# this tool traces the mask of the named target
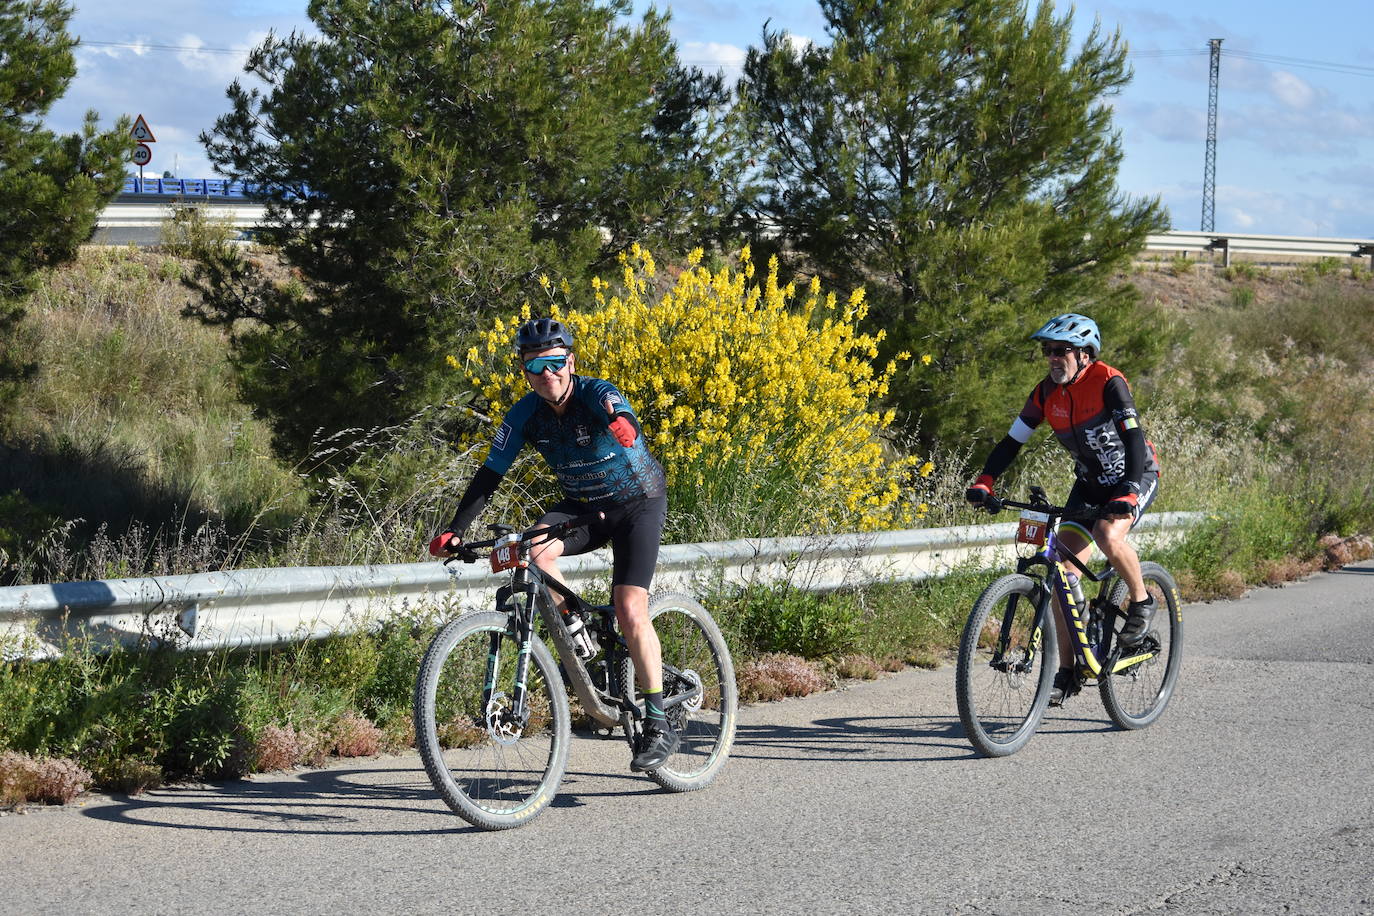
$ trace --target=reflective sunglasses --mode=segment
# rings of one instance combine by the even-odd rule
[[[569,354],[558,354],[538,357],[523,362],[525,372],[536,375],[542,374],[546,370],[560,371],[568,364]]]
[[[1075,351],[1078,348],[1067,345],[1050,345],[1046,344],[1041,347],[1043,356],[1050,357],[1062,358]]]

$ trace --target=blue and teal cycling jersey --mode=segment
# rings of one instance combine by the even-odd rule
[[[531,444],[548,463],[567,497],[598,506],[624,503],[640,498],[666,494],[664,470],[648,450],[644,436],[639,434],[631,446],[622,446],[608,427],[615,415],[629,415],[638,426],[634,413],[617,388],[605,380],[575,375],[567,407],[562,416],[532,391],[511,407],[498,429],[483,467],[504,476],[525,444]]]

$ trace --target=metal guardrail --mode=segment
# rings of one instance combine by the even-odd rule
[[[160,195],[164,200],[150,199],[152,193],[135,195],[117,200],[106,208],[98,219],[94,244],[123,244],[129,232],[142,230],[144,239],[155,240],[163,222],[171,217],[176,209],[192,206],[200,208],[208,219],[225,222],[242,231],[251,230],[260,223],[266,208],[238,194],[208,193],[202,188],[214,183],[210,180],[176,179],[145,179],[143,187],[153,188],[153,181],[170,189]],[[1147,236],[1145,250],[1199,256],[1220,251],[1224,266],[1229,266],[1232,253],[1281,257],[1369,257],[1374,264],[1374,239],[1326,238],[1171,231]],[[171,190],[191,187],[190,191]]]
[[[6,655],[54,656],[68,638],[80,636],[99,646],[127,645],[152,638],[189,650],[275,645],[355,630],[427,604],[451,611],[487,607],[495,586],[506,579],[479,565],[428,563],[246,570],[0,588],[0,641]],[[806,538],[749,539],[662,547],[654,586],[697,592],[754,583],[789,583],[798,588],[821,591],[874,582],[907,582],[943,576],[958,568],[981,569],[1010,564],[1015,553],[1014,522],[990,525]],[[1179,536],[1201,518],[1200,513],[1164,513],[1146,516],[1135,532],[1145,552]],[[608,550],[562,560],[559,566],[575,588],[608,583],[611,569]]]
[[[195,206],[209,220],[230,223],[237,228],[253,228],[263,219],[266,209],[262,204],[220,202],[210,203],[194,201],[139,202],[116,201],[104,209],[97,219],[97,229],[160,228],[162,224],[173,216],[175,210]]]
[[[1232,254],[1284,257],[1369,257],[1374,261],[1374,239],[1316,238],[1272,235],[1172,231],[1166,233],[1147,236],[1146,251],[1169,251],[1200,255],[1221,251],[1224,266],[1229,266]]]

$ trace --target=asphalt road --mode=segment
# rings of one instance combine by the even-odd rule
[[[1009,759],[977,759],[962,737],[952,693],[953,669],[909,671],[815,697],[745,708],[732,760],[716,785],[704,792],[673,796],[629,772],[623,742],[580,738],[573,745],[568,777],[555,806],[526,828],[494,834],[471,830],[434,796],[415,755],[353,761],[325,770],[272,775],[227,785],[174,788],[0,818],[0,913],[566,913],[846,913],[858,910],[946,913],[1374,913],[1374,564],[1368,563],[1234,601],[1185,607],[1186,661],[1178,692],[1162,720],[1142,733],[1114,731],[1092,690],[1052,713],[1026,749]]]

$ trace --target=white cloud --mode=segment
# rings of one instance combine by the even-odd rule
[[[734,45],[711,42],[684,42],[679,49],[679,57],[684,63],[698,67],[707,72],[722,70],[732,79],[739,77],[747,51]]]
[[[1270,92],[1283,104],[1292,108],[1306,108],[1312,106],[1318,98],[1318,92],[1310,84],[1291,73],[1282,70],[1270,73]]]

